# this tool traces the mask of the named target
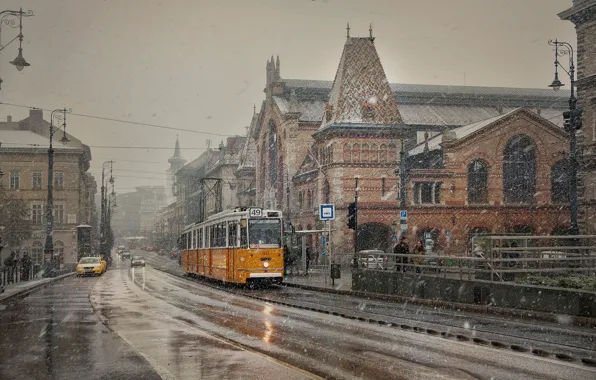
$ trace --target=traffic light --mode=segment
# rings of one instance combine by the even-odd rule
[[[573,130],[578,130],[582,128],[582,109],[572,109],[574,110],[564,111],[563,113],[564,123],[564,127],[565,131],[570,132]]]
[[[357,221],[357,206],[356,202],[353,202],[348,205],[347,225],[350,229],[354,230],[356,229]]]

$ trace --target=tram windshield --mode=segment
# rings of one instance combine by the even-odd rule
[[[249,221],[249,233],[250,247],[255,248],[265,246],[269,248],[279,248],[281,245],[281,223],[279,219],[254,219]]]

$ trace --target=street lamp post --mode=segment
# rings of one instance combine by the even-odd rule
[[[53,123],[55,116],[55,114],[61,112],[63,115],[63,125],[56,130],[63,129],[63,136],[60,141],[64,144],[68,143],[68,139],[66,136],[66,113],[69,112],[66,108],[63,109],[57,109],[53,111],[50,116],[50,128],[48,156],[48,188],[47,195],[46,218],[46,239],[44,251],[46,255],[50,254],[50,263],[49,272],[51,276],[55,268],[54,267],[53,228],[54,230],[53,215],[53,161],[54,157],[53,140],[53,136],[55,132]]]
[[[112,170],[113,160],[103,162],[102,167],[101,194],[101,210],[100,233],[100,254],[107,254],[108,224],[108,212],[106,180],[106,169],[109,164],[110,170],[110,177],[108,180],[113,186],[114,180],[112,174]]]
[[[22,54],[22,45],[23,37],[22,28],[23,24],[22,21],[23,17],[28,17],[33,16],[33,11],[29,10],[24,13],[21,7],[19,11],[7,10],[0,12],[0,52],[14,41],[18,39],[19,41],[19,52],[16,58],[9,63],[13,64],[20,72],[24,67],[31,66],[24,58]],[[19,34],[13,39],[3,46],[1,40],[1,31],[3,24],[15,28],[19,27]],[[1,89],[2,80],[0,77],[0,91]],[[18,25],[15,19],[18,18]]]
[[[571,224],[569,232],[572,236],[579,234],[579,228],[577,219],[578,209],[577,178],[578,167],[577,158],[577,144],[576,131],[582,128],[582,111],[576,108],[577,102],[575,95],[575,68],[573,54],[573,48],[569,43],[549,40],[548,44],[555,47],[555,76],[553,82],[548,86],[557,92],[564,84],[558,79],[558,69],[559,67],[569,75],[570,81],[569,111],[563,112],[565,129],[569,133],[570,137],[569,169],[570,175],[569,187],[570,193],[570,212]],[[564,55],[569,55],[569,72],[559,63],[558,57]]]

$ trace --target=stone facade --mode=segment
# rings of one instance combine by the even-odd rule
[[[581,233],[596,234],[596,91],[596,0],[574,0],[572,7],[559,14],[562,19],[575,23],[577,35],[577,86],[578,108],[583,109],[583,129],[578,132],[578,141],[581,153],[578,191],[579,201],[579,223]]]
[[[0,186],[24,201],[29,209],[33,230],[32,238],[13,248],[30,252],[35,263],[42,265],[46,234],[44,211],[47,203],[48,169],[49,123],[43,119],[43,111],[34,109],[26,119],[14,123],[10,117],[7,122],[0,123],[0,140],[2,144],[0,151],[0,161],[5,175]],[[66,144],[61,143],[62,132],[57,132],[53,139],[54,155],[54,190],[53,194],[54,210],[54,251],[57,256],[57,262],[64,265],[77,263],[77,235],[76,226],[80,224],[89,224],[96,229],[97,217],[95,206],[95,195],[97,191],[97,185],[94,178],[88,171],[91,157],[89,148],[73,136],[66,134],[70,141]]]

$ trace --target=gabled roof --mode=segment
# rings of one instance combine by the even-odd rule
[[[329,95],[328,106],[331,111],[331,117],[327,119],[323,118],[321,128],[337,123],[360,123],[389,125],[402,124],[402,120],[397,105],[397,101],[391,90],[375,47],[373,38],[360,38],[348,37],[346,41],[334,81]],[[367,109],[372,110],[367,115]]]
[[[313,152],[315,149],[315,144],[313,143],[308,150],[299,168],[293,178],[295,180],[307,174],[312,174],[316,175],[318,168],[318,164],[309,152]]]
[[[30,131],[22,130],[0,130],[0,140],[3,146],[2,149],[21,149],[25,148],[30,149],[39,149],[40,153],[47,154],[47,150],[49,146],[49,138]],[[62,144],[59,138],[52,141],[54,150],[61,151],[78,151],[83,152],[83,148],[80,146],[73,146]]]
[[[255,112],[252,118],[251,123],[247,131],[246,139],[245,139],[239,159],[239,165],[237,171],[244,170],[254,170],[256,165],[257,147],[256,141],[252,136],[257,125],[259,117],[259,114]]]
[[[564,133],[560,128],[546,119],[536,114],[532,111],[524,108],[516,108],[506,113],[463,126],[448,131],[455,137],[455,141],[461,140],[491,125],[500,120],[506,119],[515,114],[523,113],[531,115],[536,118],[540,118],[545,122],[552,125],[553,128],[555,128],[562,133]],[[442,149],[443,133],[433,136],[433,137],[411,149],[408,154],[411,156],[420,154],[424,152],[427,144],[429,151],[438,150]]]

